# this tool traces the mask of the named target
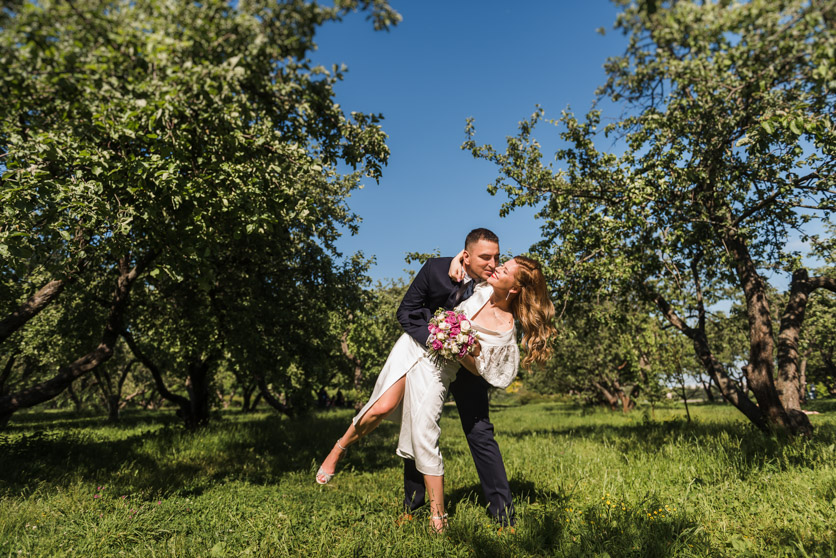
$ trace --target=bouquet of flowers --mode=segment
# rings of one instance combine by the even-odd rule
[[[439,308],[428,323],[428,329],[430,333],[427,343],[431,357],[440,367],[472,352],[477,336],[465,314]]]

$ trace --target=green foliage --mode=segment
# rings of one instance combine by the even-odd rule
[[[484,510],[477,476],[454,409],[446,410],[441,423],[451,530],[443,537],[430,536],[426,511],[404,526],[395,525],[401,501],[401,462],[393,453],[397,430],[389,424],[350,451],[331,484],[321,488],[312,481],[315,467],[349,420],[349,411],[329,412],[303,419],[228,413],[200,433],[186,432],[161,413],[127,413],[122,427],[105,426],[59,413],[19,413],[0,441],[5,465],[0,473],[0,550],[2,554],[50,555],[54,554],[226,556],[377,556],[392,552],[400,556],[742,556],[828,556],[834,554],[834,454],[836,426],[828,413],[814,417],[820,434],[816,440],[784,440],[762,435],[739,421],[730,407],[692,407],[695,423],[685,423],[682,409],[656,411],[657,421],[609,413],[585,413],[572,406],[550,403],[492,409],[519,516],[516,535],[498,535]],[[834,411],[829,403],[818,410]]]
[[[427,260],[441,256],[440,250],[436,248],[433,252],[425,253],[427,252],[407,252],[405,259],[406,263],[409,264],[416,262],[420,263],[421,265],[425,264]]]
[[[108,302],[117,262],[150,264],[138,282],[125,327],[176,377],[184,378],[184,363],[228,361],[228,366],[273,375],[281,389],[304,390],[311,382],[279,381],[288,370],[301,369],[306,374],[338,351],[334,343],[327,347],[328,315],[357,307],[368,263],[360,254],[345,260],[333,244],[343,231],[355,232],[360,219],[349,210],[347,198],[365,176],[377,180],[389,155],[378,114],[346,113],[334,100],[334,85],[343,78],[344,68],[315,66],[308,60],[317,27],[357,10],[366,11],[378,29],[397,23],[400,18],[383,0],[341,0],[332,6],[301,2],[228,1],[189,2],[80,0],[73,2],[24,2],[8,5],[2,16],[0,96],[0,151],[4,167],[0,176],[0,270],[1,318],[48,279],[82,276],[82,292],[65,293],[62,298],[79,296]],[[70,320],[71,299],[56,310]],[[64,362],[79,356],[67,350]]]
[[[811,295],[800,343],[800,351],[807,361],[807,384],[822,383],[827,386],[827,391],[831,394],[836,394],[836,337],[834,333],[836,329],[836,297],[833,293],[822,291]]]
[[[801,354],[808,358],[807,367],[808,384],[820,382],[827,386],[827,391],[836,395],[836,338],[833,334],[836,329],[836,297],[832,292],[818,291],[811,295],[800,343]],[[836,271],[836,226],[831,224],[827,228],[828,234],[821,238],[813,238],[814,253],[828,266],[817,271],[819,275],[833,277]]]
[[[562,143],[554,158],[562,167],[555,170],[533,133],[546,114],[540,107],[507,141],[505,152],[474,142],[475,125],[468,121],[463,149],[498,166],[500,176],[488,190],[509,195],[503,214],[518,206],[539,205],[544,237],[534,248],[547,267],[549,280],[561,297],[608,297],[627,292],[654,302],[672,325],[693,339],[706,369],[712,368],[710,344],[705,337],[706,310],[731,288],[746,299],[748,313],[750,373],[761,408],[743,411],[756,423],[764,424],[763,413],[780,416],[772,380],[772,334],[764,270],[790,271],[799,267],[804,253],[787,247],[791,233],[808,239],[807,225],[814,220],[825,220],[836,207],[836,149],[836,98],[834,61],[836,5],[829,1],[619,2],[624,8],[615,25],[629,38],[625,55],[609,59],[605,67],[609,78],[596,94],[625,108],[621,117],[602,127],[599,109],[579,119],[566,110],[556,122]],[[624,150],[619,154],[598,150],[601,132],[606,142],[618,141]]]
[[[5,27],[0,53],[4,63],[2,123],[4,223],[2,241],[11,266],[17,269],[37,253],[43,261],[63,254],[124,253],[145,246],[166,245],[188,265],[194,254],[205,256],[203,243],[217,235],[237,237],[271,231],[279,238],[293,232],[332,243],[339,227],[356,224],[343,201],[356,184],[361,172],[377,178],[388,153],[377,117],[355,114],[347,118],[333,101],[333,84],[342,77],[342,70],[311,67],[303,55],[312,48],[314,27],[338,15],[334,9],[243,1],[234,9],[224,2],[188,4],[147,1],[114,3],[104,12],[96,2],[24,4]],[[342,177],[334,167],[339,160],[361,169]]]
[[[593,142],[600,130],[600,110],[579,121],[569,111],[552,124],[564,126],[560,135],[568,147],[558,150],[555,159],[566,166],[556,171],[545,161],[533,133],[545,114],[540,108],[508,140],[505,153],[473,142],[474,126],[470,121],[464,149],[497,165],[501,174],[490,191],[504,190],[509,196],[504,212],[523,205],[543,203],[540,215],[545,221],[541,251],[549,257],[555,281],[565,284],[576,278],[633,282],[666,277],[683,284],[694,254],[704,252],[704,281],[723,279],[734,282],[735,261],[722,242],[732,227],[745,239],[760,269],[797,265],[799,253],[785,251],[789,232],[800,228],[817,214],[802,207],[832,211],[836,202],[834,190],[834,88],[818,77],[831,62],[823,59],[836,43],[829,21],[834,16],[832,3],[796,1],[778,2],[666,3],[652,16],[635,4],[626,4],[616,24],[631,40],[624,56],[611,58],[606,66],[610,78],[597,94],[627,104],[628,116],[603,128],[605,135],[622,140],[627,149],[621,156],[598,151]],[[784,128],[769,135],[760,123],[789,111],[808,122],[798,134]]]
[[[403,332],[396,318],[396,311],[410,283],[401,279],[384,283],[379,281],[375,288],[368,290],[363,305],[343,320],[334,321],[340,331],[332,333],[333,338],[340,338],[342,356],[352,365],[346,369],[347,374],[334,383],[353,390],[353,394],[358,402],[367,400],[370,395],[378,374],[390,352],[392,347]]]
[[[663,328],[663,323],[651,314],[651,308],[637,300],[625,301],[602,300],[588,303],[577,301],[568,304],[557,323],[558,335],[553,344],[553,357],[545,368],[534,373],[533,377],[524,379],[526,385],[541,393],[567,393],[584,403],[602,403],[627,412],[635,406],[638,398],[657,400],[662,395],[665,385],[682,365],[687,349],[679,338]]]

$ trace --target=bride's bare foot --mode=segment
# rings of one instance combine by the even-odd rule
[[[347,447],[342,446],[339,439],[323,462],[316,475],[316,482],[319,484],[327,484],[335,474],[337,464],[347,449]]]

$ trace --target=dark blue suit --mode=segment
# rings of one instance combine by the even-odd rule
[[[514,512],[510,488],[499,447],[494,437],[494,428],[489,419],[488,391],[489,383],[461,367],[456,378],[450,385],[460,416],[463,427],[488,505],[488,511],[503,525],[514,524]],[[449,279],[448,270],[452,257],[429,259],[414,278],[397,311],[397,319],[406,332],[424,346],[429,336],[428,322],[434,312],[440,307],[451,309],[471,294],[472,288],[462,293],[461,284]],[[404,473],[405,507],[409,512],[425,504],[425,489],[422,475],[416,468],[413,460],[404,460]]]

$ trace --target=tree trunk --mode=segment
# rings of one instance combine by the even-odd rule
[[[252,401],[250,409],[251,411],[255,411],[257,408],[263,396],[263,395],[261,391],[257,392],[255,396]]]
[[[793,423],[793,431],[812,435],[812,426],[808,418],[801,410],[802,379],[799,369],[799,354],[798,350],[800,333],[804,320],[809,294],[818,288],[824,288],[836,292],[836,280],[824,277],[809,278],[806,269],[799,269],[793,273],[788,303],[782,316],[778,341],[778,375],[776,383],[782,404],[787,411]]]
[[[114,347],[122,327],[123,317],[129,301],[130,291],[135,281],[155,255],[152,253],[136,264],[133,269],[129,268],[128,258],[121,258],[118,265],[119,274],[113,295],[101,340],[95,349],[66,366],[60,368],[56,376],[37,385],[0,397],[0,423],[4,423],[17,410],[34,406],[54,398],[66,389],[73,381],[106,361],[112,356]]]
[[[137,397],[145,394],[148,389],[144,386],[137,389],[137,390],[121,399],[119,403],[119,410],[126,408],[126,407],[130,401]],[[142,405],[142,403],[139,404]]]
[[[621,395],[622,411],[625,414],[629,413],[635,406],[635,401],[628,395],[622,391]]]
[[[597,381],[593,381],[592,384],[597,388],[599,392],[603,397],[605,401],[610,407],[613,411],[617,409],[619,401],[618,397],[605,387]]]
[[[712,387],[711,383],[711,379],[706,383],[704,379],[700,378],[700,382],[706,394],[707,400],[710,403],[714,403],[715,399],[714,395],[711,389]]]
[[[228,409],[231,403],[232,398],[235,392],[233,392],[226,396],[222,393],[220,389],[216,389],[216,395],[223,409]]]
[[[188,429],[195,429],[205,425],[209,422],[211,406],[211,376],[209,372],[215,357],[211,356],[202,359],[195,357],[188,365],[188,375],[186,381],[187,398],[173,393],[166,386],[159,367],[140,349],[132,334],[126,330],[122,330],[121,334],[134,355],[151,373],[158,391],[163,398],[179,406],[177,413]]]
[[[803,356],[799,366],[799,375],[800,379],[799,390],[799,396],[801,404],[804,405],[807,403],[807,380],[806,371],[808,360],[809,348]]]
[[[209,373],[210,363],[210,359],[189,363],[189,375],[187,379],[186,386],[189,397],[189,406],[188,415],[183,417],[188,428],[195,428],[208,424],[211,407],[210,396],[211,392],[210,387],[210,377]]]
[[[801,380],[798,368],[798,348],[800,333],[804,318],[809,295],[808,274],[804,268],[793,273],[788,301],[780,322],[777,357],[778,363],[778,374],[776,380],[776,387],[782,404],[794,425],[794,429],[808,435],[812,434],[812,426],[806,416],[801,409],[800,389]]]
[[[724,238],[724,242],[733,257],[739,282],[743,290],[746,302],[750,346],[748,367],[747,382],[757,401],[759,410],[771,424],[786,428],[793,433],[803,432],[811,428],[808,418],[802,412],[800,417],[790,416],[784,408],[775,385],[773,370],[774,347],[772,321],[765,283],[758,273],[745,243],[733,228]]]
[[[10,376],[17,357],[21,353],[21,348],[16,348],[8,357],[2,371],[0,374],[0,396],[5,395],[8,391],[7,383]]]
[[[721,396],[739,410],[754,424],[762,430],[767,430],[767,423],[759,408],[741,391],[739,386],[728,374],[722,365],[712,353],[705,331],[704,309],[700,307],[700,317],[698,327],[693,329],[685,323],[670,306],[666,299],[658,293],[653,293],[652,297],[657,306],[668,321],[676,328],[692,340],[696,355],[709,377],[714,380],[719,389]]]
[[[73,282],[72,278],[68,279],[57,279],[50,281],[30,297],[10,314],[0,322],[0,342],[2,342],[39,313],[58,297],[68,283]]]
[[[632,386],[629,390],[629,394],[621,385],[619,381],[616,379],[612,381],[614,389],[615,396],[621,405],[621,409],[624,414],[628,413],[635,406],[635,402],[632,396],[635,392],[636,386]]]
[[[293,415],[291,407],[282,402],[271,392],[264,376],[262,375],[258,377],[258,383],[260,390],[260,394],[269,405],[275,409],[289,416]]]
[[[81,413],[82,409],[82,403],[80,397],[76,393],[72,382],[67,387],[67,391],[68,395],[74,406],[74,410],[76,414]]]
[[[252,395],[257,387],[256,385],[242,385],[242,400],[241,413],[249,413],[252,409],[250,405]]]
[[[112,394],[107,397],[108,421],[114,423],[118,422],[119,418],[120,404],[120,394]]]
[[[117,380],[115,389],[111,389],[111,379],[108,373],[104,370],[99,376],[100,383],[104,385],[103,379],[105,379],[107,388],[104,389],[108,412],[108,422],[115,423],[119,421],[119,411],[127,405],[128,397],[123,403],[121,395],[124,383],[130,370],[135,364],[139,363],[138,359],[134,358],[126,364]],[[144,390],[133,393],[129,398],[133,398]]]

